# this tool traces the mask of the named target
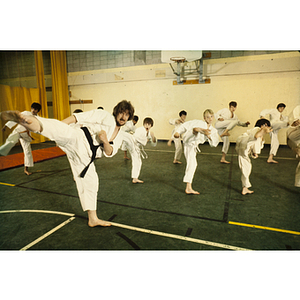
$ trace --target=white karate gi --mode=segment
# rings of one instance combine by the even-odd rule
[[[259,127],[255,127],[252,129],[248,130],[243,134],[238,137],[236,143],[236,151],[238,155],[238,160],[240,169],[242,174],[241,176],[242,186],[248,188],[252,186],[249,180],[249,177],[251,173],[252,167],[251,161],[248,155],[252,153],[260,154],[264,144],[264,140],[260,137],[256,139],[255,135],[260,129]]]
[[[180,135],[183,134],[184,155],[185,155],[187,165],[186,166],[185,174],[182,182],[188,183],[192,183],[194,175],[197,165],[197,161],[196,157],[197,149],[198,144],[202,144],[206,141],[208,141],[211,147],[216,147],[219,142],[219,136],[217,131],[212,125],[208,126],[207,122],[200,120],[193,120],[185,122],[178,127],[177,131]],[[207,136],[202,133],[198,132],[197,135],[193,134],[193,128],[197,127],[204,129],[211,129],[211,135],[210,133],[211,141]]]
[[[134,139],[139,150],[138,161],[132,169],[132,178],[137,178],[139,177],[142,164],[142,157],[141,159],[142,153],[140,152],[144,152],[143,147],[143,146],[147,146],[146,145],[149,140],[151,144],[154,148],[157,144],[157,138],[155,142],[154,142],[150,134],[150,129],[147,133],[147,129],[146,131],[145,127],[140,127],[136,129],[134,134],[133,135]]]
[[[83,210],[96,210],[97,204],[97,196],[99,184],[98,176],[95,167],[94,163],[91,163],[83,179],[79,176],[83,169],[91,162],[92,152],[88,142],[82,129],[76,126],[70,126],[62,122],[55,119],[49,119],[37,117],[42,127],[41,134],[50,139],[56,142],[59,147],[65,152],[69,161],[78,192],[79,197]],[[109,113],[103,110],[96,109],[91,111],[74,114],[79,124],[87,127],[91,135],[94,145],[99,145],[99,141],[98,133],[103,129],[106,133],[109,141],[116,126],[115,118]],[[96,158],[105,157],[110,157],[115,156],[124,139],[128,142],[130,149],[133,149],[132,156],[133,164],[137,159],[137,153],[134,152],[134,140],[131,136],[120,129],[112,144],[113,150],[112,154],[109,156],[99,147],[96,154]]]
[[[175,148],[174,160],[178,160],[180,159],[182,154],[182,150],[181,137],[177,138],[174,137],[175,132],[177,132],[177,128],[183,123],[176,124],[176,121],[179,119],[177,118],[173,119],[171,119],[169,120],[169,124],[174,126],[174,130],[173,128],[172,133],[171,139],[172,138],[174,142]]]
[[[16,125],[18,125],[16,127],[8,137],[5,142],[0,148],[0,154],[4,156],[6,156],[16,144],[19,140],[23,149],[24,155],[24,166],[27,167],[33,167],[34,165],[32,153],[30,144],[32,140],[30,133],[28,133],[27,129],[23,126],[13,121],[9,121],[4,125],[9,128],[11,128],[10,129]],[[32,113],[28,111],[24,111],[20,113],[23,115],[31,115],[32,117]]]
[[[266,109],[260,112],[260,117],[266,118],[267,114],[271,117],[269,119],[273,130],[270,134],[271,142],[270,153],[268,154],[276,156],[279,146],[279,144],[278,133],[280,129],[288,127],[288,117],[283,115],[275,108],[271,109]]]
[[[297,151],[300,147],[300,126],[292,126],[290,125],[287,131],[287,143],[290,148],[295,151]],[[294,108],[294,109],[289,116],[289,123],[291,124],[295,121],[300,119],[300,105],[299,105]],[[296,154],[296,156],[299,161],[299,162],[296,168],[295,177],[295,186],[300,187],[300,156]]]
[[[132,120],[128,121],[127,121],[125,125],[122,128],[122,130],[130,134],[133,134],[135,132],[136,128]],[[126,145],[125,141],[123,144],[122,142],[121,150],[123,151],[127,151]]]
[[[233,113],[233,117],[231,117],[232,114],[228,107],[220,110],[215,114],[215,119],[217,120],[215,124],[215,128],[219,131],[218,132],[220,136],[227,128],[229,132],[231,130],[236,126],[240,126],[245,127],[249,126],[244,122],[240,121],[235,113]],[[223,142],[222,152],[226,154],[227,154],[230,144],[229,140],[229,136],[223,136],[221,138]],[[224,121],[219,121],[218,119],[223,117]]]

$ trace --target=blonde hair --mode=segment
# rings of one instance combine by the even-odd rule
[[[214,114],[213,110],[209,109],[207,109],[203,112],[203,116],[204,118],[206,114],[210,114],[214,115]]]

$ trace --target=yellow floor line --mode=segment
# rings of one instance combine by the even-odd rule
[[[16,185],[14,184],[12,184],[0,182],[1,185],[14,186]]]
[[[229,221],[228,223],[232,225],[234,225],[248,227],[254,228],[267,230],[280,232],[292,234],[300,235],[300,232],[293,231],[280,229],[276,228],[274,228],[262,226],[250,224],[241,223]]]

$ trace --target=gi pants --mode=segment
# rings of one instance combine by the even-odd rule
[[[251,161],[249,157],[248,153],[246,153],[246,150],[244,150],[240,149],[238,152],[238,159],[239,167],[241,171],[242,175],[241,174],[242,187],[246,187],[247,188],[251,187],[251,184],[249,178],[251,173],[252,167]]]
[[[287,127],[287,122],[279,121],[273,121],[275,122],[271,122],[271,127],[272,125],[273,131],[271,132],[270,133],[271,142],[270,153],[268,154],[276,156],[279,146],[279,144],[278,133],[280,129]]]
[[[27,167],[33,167],[34,165],[31,147],[30,142],[31,144],[31,139],[29,135],[25,132],[26,128],[20,125],[18,125],[7,138],[5,143],[0,147],[0,154],[4,156],[6,156],[17,143],[19,140],[22,147],[24,155],[24,166]]]
[[[229,131],[233,129],[234,127],[238,125],[239,121],[240,120],[232,120],[228,119],[228,120],[221,121],[217,121],[215,124],[215,128],[218,130],[218,134],[221,135],[226,129]],[[226,154],[228,152],[230,144],[229,140],[229,136],[223,136],[221,138],[223,142],[222,152]]]
[[[192,144],[184,144],[184,153],[186,160],[186,166],[185,175],[183,179],[183,182],[188,183],[192,183],[195,171],[196,171],[197,165],[197,161],[196,156],[197,152],[196,147],[198,145]]]
[[[55,141],[58,146],[65,152],[69,161],[77,189],[83,211],[92,210],[96,210],[97,204],[97,196],[99,185],[98,175],[97,174],[94,163],[91,163],[83,179],[79,176],[82,170],[88,165],[91,160],[92,153],[88,142],[83,131],[79,128],[75,128],[55,119],[48,119],[40,117],[36,117],[39,121],[42,127],[41,134],[51,140]]]

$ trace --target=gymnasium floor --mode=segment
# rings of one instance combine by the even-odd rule
[[[197,155],[198,165],[194,178],[193,188],[199,191],[201,195],[186,195],[184,191],[185,185],[182,181],[185,168],[185,160],[182,156],[182,165],[173,165],[174,145],[168,147],[166,142],[160,141],[156,147],[146,146],[148,159],[144,160],[140,177],[145,184],[132,184],[130,179],[131,161],[124,161],[122,150],[112,159],[99,159],[95,162],[100,181],[100,188],[98,194],[98,216],[102,219],[112,221],[112,227],[88,228],[87,223],[87,214],[82,211],[68,161],[65,156],[36,163],[31,176],[26,176],[23,172],[23,166],[0,171],[0,250],[164,250],[300,250],[300,188],[294,187],[294,177],[297,161],[291,150],[285,146],[280,146],[277,157],[279,164],[268,164],[266,161],[270,145],[266,145],[258,159],[252,161],[253,168],[250,180],[255,194],[242,196],[240,176],[236,154],[232,143],[227,158],[232,163],[228,165],[220,163],[221,144],[215,149],[206,144],[200,146],[202,152]],[[33,149],[56,146],[52,141],[40,144],[33,145]],[[20,146],[16,146],[10,154],[22,152]]]

